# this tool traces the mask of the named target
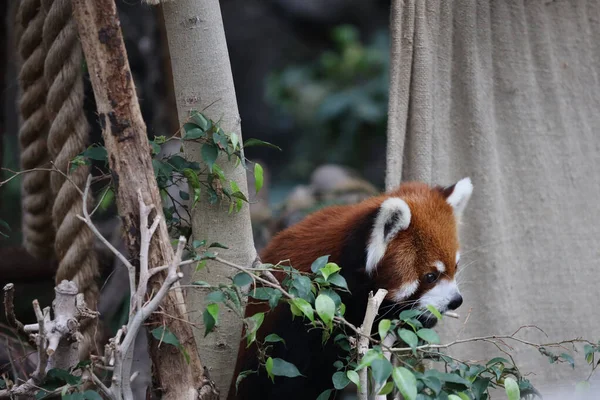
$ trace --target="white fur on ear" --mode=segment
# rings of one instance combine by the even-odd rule
[[[384,201],[381,205],[378,214],[376,218],[367,248],[367,253],[366,270],[368,274],[372,273],[385,254],[388,243],[396,236],[399,231],[404,230],[409,226],[411,218],[411,212],[407,203],[403,200],[395,196]]]
[[[456,216],[459,217],[461,216],[471,196],[473,190],[473,186],[471,181],[469,177],[466,177],[457,182],[453,187],[451,194],[447,197],[447,201],[452,207]]]

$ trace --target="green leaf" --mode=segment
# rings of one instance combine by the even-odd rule
[[[290,293],[295,296],[300,298],[307,299],[311,290],[311,281],[309,277],[300,275],[295,275],[292,281],[292,286],[293,290],[290,290]]]
[[[324,391],[317,397],[317,399],[315,400],[329,400],[331,394],[333,390],[332,389],[328,389]]]
[[[230,249],[227,246],[217,242],[213,242],[207,247],[211,248],[215,248]]]
[[[206,260],[203,260],[199,262],[196,267],[195,270],[197,272],[204,268],[206,266],[207,262]]]
[[[335,312],[336,308],[334,301],[330,297],[326,295],[321,293],[317,297],[315,301],[315,306],[318,316],[324,321],[327,326],[331,327]]]
[[[215,303],[224,302],[226,301],[226,297],[224,293],[219,290],[211,292],[207,295],[205,299],[207,303]]]
[[[260,287],[250,291],[249,295],[254,298],[260,300],[268,300],[271,308],[274,308],[282,297],[282,293],[278,290],[273,288],[264,288]]]
[[[218,304],[215,303],[207,305],[206,309],[203,314],[203,320],[205,327],[205,338],[208,333],[212,332],[214,328],[218,321],[218,316],[219,308]]]
[[[75,392],[73,393],[69,393],[65,394],[62,396],[62,400],[84,400],[83,394],[79,392]]]
[[[337,293],[333,290],[329,288],[324,288],[326,289],[321,289],[319,293],[322,294],[329,296],[334,302],[337,310],[342,304],[342,302],[341,298],[338,293]]]
[[[355,369],[357,371],[361,370],[363,368],[371,365],[373,361],[379,359],[383,358],[383,354],[378,351],[374,349],[369,349],[362,358],[359,364]]]
[[[318,258],[312,263],[311,268],[312,273],[316,273],[328,263],[329,255],[325,255]]]
[[[206,240],[198,241],[200,240],[194,240],[192,243],[192,244],[195,250],[196,249],[200,247],[205,245],[206,244]]]
[[[155,155],[159,153],[161,149],[161,148],[158,144],[153,141],[149,141],[149,142],[151,149],[152,155]]]
[[[241,191],[237,191],[232,193],[231,192],[230,196],[241,200],[247,202],[248,202],[248,200],[244,194]]]
[[[218,156],[218,151],[217,147],[212,144],[206,143],[202,146],[201,151],[201,155],[203,160],[207,165],[208,166],[211,173],[212,173],[214,163],[215,163]]]
[[[270,356],[265,363],[265,368],[268,375],[272,382],[274,382],[274,376],[272,372],[273,366],[273,360]]]
[[[171,345],[178,347],[182,346],[181,345],[177,337],[170,331],[165,327],[161,326],[152,330],[152,335],[158,340]]]
[[[414,332],[411,331],[406,329],[400,329],[399,334],[400,338],[410,347],[414,350],[417,346],[418,342],[418,339]]]
[[[234,151],[238,149],[237,148],[239,143],[239,136],[234,132],[233,131],[230,135],[230,140]]]
[[[62,369],[55,368],[48,370],[47,375],[50,378],[54,378],[67,383],[72,386],[77,385],[81,382],[81,378],[73,375],[67,371]]]
[[[512,365],[511,362],[504,358],[500,357],[495,357],[487,362],[486,365],[488,368],[493,365],[498,363]]]
[[[312,322],[314,322],[314,314],[312,306],[305,300],[301,298],[295,298],[290,300],[291,303],[296,307]]]
[[[506,377],[504,380],[504,384],[506,393],[508,398],[508,400],[519,400],[520,398],[520,391],[519,387],[517,383],[514,379],[510,377]]]
[[[224,150],[227,149],[228,142],[228,138],[225,134],[220,128],[218,132],[213,132],[213,141],[218,147],[219,148]]]
[[[379,322],[378,327],[378,332],[381,340],[383,341],[385,338],[391,326],[391,321],[388,319],[384,319]]]
[[[252,283],[253,281],[252,277],[247,273],[245,272],[240,272],[233,277],[233,283],[235,286],[242,287],[246,286]]]
[[[253,315],[245,319],[248,325],[247,342],[247,347],[256,340],[256,335],[258,330],[262,324],[264,320],[264,313],[260,312]]]
[[[192,283],[193,285],[203,287],[212,287],[212,285],[207,282],[199,280]]]
[[[11,230],[9,224],[5,221],[1,219],[0,220],[0,227],[10,232]],[[2,236],[8,237],[8,236],[0,232],[0,234],[2,234]]]
[[[262,166],[258,163],[256,163],[254,169],[255,187],[256,193],[258,193],[262,187],[264,179],[263,174],[263,170]]]
[[[265,343],[272,343],[281,342],[285,344],[285,340],[278,335],[273,333],[268,335],[267,335],[264,340]]]
[[[387,395],[392,392],[392,391],[394,387],[394,383],[391,381],[389,382],[387,382],[378,393],[378,395],[386,396]]]
[[[422,339],[427,342],[434,344],[439,344],[440,340],[438,335],[434,330],[425,328],[418,331],[417,330],[417,335]]]
[[[400,313],[399,318],[402,321],[406,321],[419,316],[422,312],[422,311],[415,309],[408,309],[410,310],[405,310]]]
[[[208,259],[212,259],[216,258],[216,254],[212,252],[206,251],[198,256],[201,260]]]
[[[442,320],[442,314],[433,305],[430,304],[426,306],[429,311],[439,320]]]
[[[450,394],[449,396],[448,394],[448,400],[460,400],[462,399],[458,396],[454,394]]]
[[[465,379],[457,374],[447,373],[442,373],[435,369],[431,369],[426,371],[424,375],[427,377],[434,377],[442,382],[446,382],[460,384],[470,387],[471,386],[471,382]]]
[[[236,393],[237,393],[239,385],[243,379],[252,374],[257,373],[257,371],[251,370],[245,370],[241,372],[240,372],[236,379],[235,385],[236,389]]]
[[[246,140],[243,145],[244,148],[254,146],[261,146],[273,148],[281,151],[282,149],[279,147],[273,144],[260,140],[252,138],[251,138],[247,140]]]
[[[393,367],[391,363],[387,359],[383,358],[384,359],[378,359],[374,360],[371,364],[372,375],[375,382],[377,388],[382,387],[390,376],[392,372]]]
[[[582,393],[586,393],[590,391],[591,385],[589,381],[581,381],[577,383],[575,388],[575,392],[579,394]]]
[[[166,136],[162,135],[158,136],[154,136],[154,137],[153,141],[157,144],[161,145],[165,143],[166,141]]]
[[[596,350],[596,348],[595,347],[588,344],[585,344],[583,348],[584,350],[585,358],[588,363],[588,364],[592,364],[594,360],[594,353]]]
[[[107,152],[105,147],[99,146],[90,146],[83,152],[83,156],[93,160],[102,161],[107,161]]]
[[[402,367],[397,367],[393,369],[392,374],[393,380],[400,393],[404,396],[405,400],[415,400],[417,395],[417,384],[416,379],[414,375],[411,371],[406,368]]]
[[[567,353],[563,353],[559,356],[569,363],[572,366],[573,370],[575,366],[574,364],[574,360],[572,356]]]
[[[422,377],[421,379],[424,384],[433,391],[436,395],[439,394],[442,388],[442,382],[438,379],[434,377],[430,376],[431,377]]]
[[[344,277],[338,273],[336,273],[328,277],[328,282],[329,282],[334,285],[345,289],[348,290],[348,286],[346,281]]]
[[[455,395],[452,395],[456,397],[456,399],[454,400],[471,400],[469,396],[464,392],[460,392]]]
[[[357,372],[353,370],[348,370],[346,373],[347,378],[353,383],[356,385],[359,390],[360,390],[360,387],[359,376]]]
[[[320,268],[320,272],[326,280],[327,280],[329,276],[341,270],[341,269],[336,263],[328,262],[321,270]]]
[[[204,115],[197,111],[192,111],[190,115],[190,120],[194,122],[200,128],[205,131],[209,127],[209,123],[207,119]]]
[[[86,391],[82,393],[83,397],[83,399],[88,400],[102,400],[102,396],[96,392],[92,390],[86,390]]]
[[[340,390],[345,388],[350,382],[345,372],[339,371],[332,376],[332,381],[334,385],[335,389]]]
[[[284,360],[279,358],[274,358],[273,360],[272,371],[273,375],[278,376],[282,376],[292,378],[300,376],[303,376],[299,371],[295,365]]]

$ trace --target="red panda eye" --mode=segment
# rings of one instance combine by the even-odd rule
[[[425,281],[428,283],[434,283],[438,278],[439,274],[431,273],[429,273],[425,275]]]

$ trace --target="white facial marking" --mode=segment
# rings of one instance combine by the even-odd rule
[[[378,214],[376,218],[367,248],[366,270],[368,274],[372,274],[378,264],[385,255],[387,244],[396,236],[398,232],[405,229],[409,226],[411,218],[411,213],[408,204],[402,199],[395,197],[390,197],[381,204]]]
[[[402,285],[402,287],[394,293],[393,297],[396,302],[400,302],[407,299],[408,298],[414,294],[417,290],[419,286],[419,282],[420,281],[416,280],[415,281]]]
[[[445,279],[440,281],[431,289],[422,296],[419,301],[419,307],[424,308],[428,305],[432,305],[438,309],[441,313],[447,311],[448,305],[454,297],[461,294],[455,280],[450,281]]]
[[[461,252],[457,251],[456,256],[456,263],[457,265],[460,259],[460,253]]]
[[[434,265],[436,268],[440,273],[444,273],[446,270],[444,263],[440,261],[436,261],[435,260]]]
[[[473,190],[473,186],[471,181],[468,177],[462,179],[455,184],[452,193],[447,199],[448,204],[450,204],[454,210],[455,215],[460,218],[471,196]]]

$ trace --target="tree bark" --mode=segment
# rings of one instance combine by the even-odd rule
[[[150,147],[148,143],[145,123],[142,118],[126,53],[114,0],[73,0],[73,8],[91,79],[114,185],[116,190],[119,214],[122,219],[127,245],[132,256],[139,253],[140,237],[138,192],[140,188],[145,203],[154,205],[161,221],[156,234],[152,240],[149,255],[149,266],[154,267],[168,264],[174,255],[162,210],[159,192],[153,172]],[[163,399],[196,399],[203,377],[203,370],[193,338],[192,327],[187,321],[186,309],[180,288],[170,291],[162,305],[162,313],[154,313],[148,320],[153,327],[165,326],[177,336],[184,350],[191,357],[188,365],[181,350],[165,344],[158,347],[158,341],[150,336],[155,383],[164,393]],[[166,276],[164,272],[156,275],[147,290],[157,292]]]
[[[215,0],[179,0],[175,2],[165,2],[162,6],[172,66],[172,72],[179,119],[182,124],[191,110],[198,110],[219,123],[225,131],[237,133],[241,141],[240,120],[219,2]],[[210,206],[204,197],[192,213],[192,231],[195,239],[225,244],[230,250],[220,250],[221,257],[240,265],[250,266],[255,258],[255,254],[249,210],[247,203],[239,212],[228,215],[226,206],[219,204]],[[197,344],[211,375],[220,390],[221,398],[226,398],[237,357],[242,327],[242,321],[233,312],[222,310],[219,317],[219,323],[215,331],[204,339],[203,330],[195,331]],[[236,271],[216,263],[209,263],[207,268],[193,274],[193,280],[201,279],[212,284],[225,283]],[[191,321],[203,326],[202,313],[206,305],[204,299],[206,292],[202,289],[195,289],[187,294]],[[248,195],[246,173],[242,166],[236,167],[224,157],[218,160],[228,178],[234,180],[244,194]],[[201,162],[200,147],[193,145],[188,145],[184,148],[190,159]]]

